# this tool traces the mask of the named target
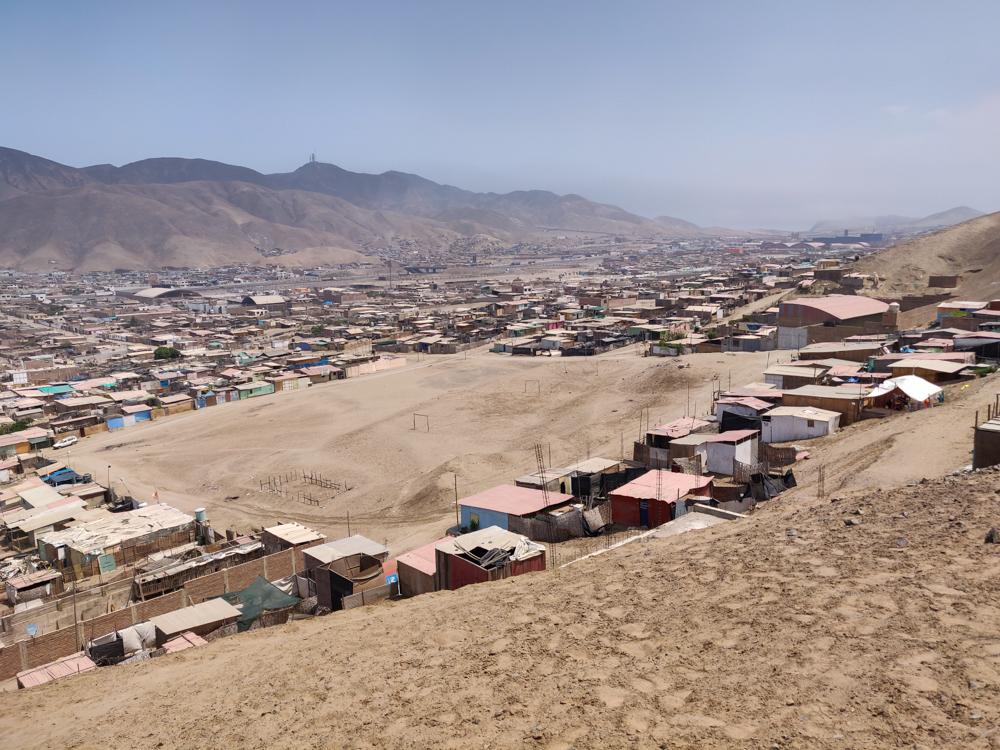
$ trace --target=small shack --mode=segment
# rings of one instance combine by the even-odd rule
[[[544,570],[546,566],[546,549],[543,545],[532,542],[526,537],[507,531],[496,526],[492,526],[442,542],[435,548],[436,570],[435,590],[456,590],[466,585],[503,579],[531,572]]]
[[[835,433],[839,427],[841,413],[829,410],[807,407],[782,406],[774,408],[762,416],[762,434],[761,438],[763,443],[775,443],[816,438]]]
[[[396,559],[400,595],[404,597],[410,597],[435,591],[436,554],[435,549],[439,544],[449,541],[452,537],[446,537],[405,554]]]
[[[307,570],[329,564],[336,560],[355,555],[364,554],[383,562],[389,559],[389,550],[385,546],[359,535],[353,536],[327,543],[314,546],[303,552],[304,569]]]
[[[749,465],[757,461],[759,431],[755,430],[747,430],[734,430],[706,436],[706,467],[709,472],[730,476],[734,473],[736,461]]]
[[[313,547],[321,543],[327,537],[297,523],[293,522],[264,529],[261,538],[264,545],[265,555],[269,555],[289,549]]]
[[[676,505],[677,501],[689,495],[712,497],[713,478],[654,469],[612,492],[610,496],[613,522],[627,526],[652,528],[667,523],[683,512]]]
[[[13,605],[63,593],[64,589],[62,575],[59,571],[51,570],[39,570],[39,571],[8,579],[5,584],[8,601]]]
[[[197,635],[204,636],[224,626],[237,623],[241,616],[241,610],[221,598],[214,598],[193,606],[187,607],[154,617],[149,620],[156,629],[156,644],[158,648],[168,641],[186,632],[191,632]]]
[[[461,527],[473,531],[490,526],[496,526],[504,530],[510,529],[510,519],[531,517],[546,509],[554,509],[575,500],[572,495],[509,485],[501,485],[465,498],[460,503]]]

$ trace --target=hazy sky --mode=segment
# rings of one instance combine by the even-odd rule
[[[1000,3],[984,2],[583,2],[252,2],[11,2],[0,2],[0,144],[76,166],[128,162],[155,156],[203,157],[271,172],[295,170],[315,151],[319,159],[359,172],[406,171],[467,189],[502,192],[534,188],[577,193],[651,217],[667,213],[705,225],[804,229],[819,219],[871,214],[925,215],[963,204],[985,211],[1000,210]]]

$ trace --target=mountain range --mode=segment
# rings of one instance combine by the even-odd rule
[[[520,242],[554,231],[656,236],[665,238],[702,236],[730,230],[703,229],[689,222],[666,216],[651,220],[613,206],[590,201],[578,195],[558,195],[545,191],[518,191],[506,194],[478,193],[436,183],[415,175],[392,171],[377,175],[351,172],[331,164],[310,162],[290,173],[264,174],[248,168],[200,159],[152,158],[118,167],[108,164],[76,168],[12,149],[0,148],[0,265],[27,270],[111,270],[117,268],[143,268],[216,266],[232,262],[262,262],[263,254],[256,249],[286,252],[271,261],[302,265],[346,263],[365,260],[364,249],[410,239],[429,249],[444,249],[463,236],[484,235],[506,242]]]
[[[808,232],[813,233],[824,232],[836,235],[846,230],[855,233],[861,231],[890,233],[894,231],[929,229],[936,229],[951,226],[983,216],[984,212],[965,206],[962,206],[921,218],[916,218],[894,215],[854,217],[843,219],[818,221]]]

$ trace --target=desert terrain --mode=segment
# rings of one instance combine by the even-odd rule
[[[631,457],[631,442],[640,438],[640,427],[707,410],[714,387],[734,387],[759,380],[768,362],[787,361],[790,353],[696,355],[677,358],[641,358],[633,347],[593,358],[517,358],[494,354],[483,348],[464,355],[410,357],[406,368],[172,416],[117,432],[87,438],[67,451],[52,453],[81,471],[107,481],[108,473],[117,490],[151,503],[155,491],[159,500],[189,512],[205,506],[215,527],[243,532],[294,520],[335,538],[347,535],[349,513],[352,531],[385,543],[396,555],[439,538],[455,519],[455,480],[461,498],[538,470],[533,446],[541,443],[546,465],[562,467],[589,456]],[[802,443],[812,457],[795,468],[801,484],[813,482],[820,466],[825,466],[827,490],[848,490],[937,476],[970,463],[971,429],[976,410],[992,402],[996,384],[993,378],[947,388],[944,405],[891,419],[866,421],[830,437]],[[346,491],[327,490],[293,479],[283,481],[285,495],[259,488],[261,480],[302,471],[315,472],[352,488]],[[319,507],[296,500],[300,491],[320,500]]]
[[[26,691],[0,694],[0,740],[4,748],[267,748],[277,746],[329,748],[585,748],[630,747],[846,748],[895,747],[987,748],[1000,746],[1000,611],[996,602],[1000,547],[982,541],[1000,514],[1000,474],[990,471],[837,494],[835,502],[804,490],[764,504],[752,517],[661,540],[637,542],[560,569],[369,607],[240,635],[138,665],[115,666]]]
[[[409,356],[406,368],[191,412],[86,439],[58,456],[77,469],[107,480],[108,471],[117,488],[150,503],[155,490],[161,500],[186,511],[205,506],[215,527],[243,531],[295,520],[335,538],[346,535],[349,512],[352,531],[388,544],[394,555],[438,539],[455,520],[455,475],[461,498],[538,470],[533,446],[542,444],[546,465],[565,466],[589,456],[632,457],[632,441],[640,438],[640,419],[651,426],[686,414],[689,383],[692,412],[704,412],[711,402],[713,376],[726,387],[756,380],[774,354],[644,359],[632,347],[595,358],[518,358],[490,353],[484,348],[453,356]],[[345,492],[325,491],[297,480],[285,483],[289,492],[307,492],[324,498],[319,508],[260,489],[260,479],[304,470],[317,472],[352,488]]]

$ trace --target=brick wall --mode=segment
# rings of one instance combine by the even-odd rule
[[[77,648],[77,637],[72,627],[24,641],[27,655],[27,668],[32,668],[49,663],[58,659],[76,652]]]
[[[292,575],[296,570],[302,570],[302,554],[301,550],[292,549],[273,555],[267,559],[267,579],[274,581]]]
[[[174,611],[187,605],[185,592],[181,590],[143,602],[137,603],[135,606],[137,610],[136,615],[136,622],[142,622],[151,618],[157,616]]]
[[[269,580],[278,580],[303,569],[302,549],[284,551],[187,582],[183,589],[87,620],[80,621],[78,628],[81,636],[87,640],[178,609],[189,605],[189,597],[196,604],[208,597],[248,587],[258,575],[264,575]],[[21,646],[26,649],[27,668],[32,668],[72,654],[77,650],[77,639],[71,621],[62,629],[27,640],[16,642],[0,650],[0,680],[10,679],[25,668],[21,658]],[[227,574],[229,585],[225,585]]]
[[[87,640],[130,627],[134,624],[132,608],[124,608],[84,622],[82,626],[83,634]]]
[[[15,676],[18,672],[22,671],[22,666],[20,652],[20,646],[17,644],[0,649],[0,679],[9,679]]]
[[[240,590],[247,587],[255,580],[258,575],[265,575],[265,562],[263,558],[257,560],[251,561],[229,569],[228,574],[229,590],[232,591]],[[268,558],[268,574],[266,577],[273,581],[282,576],[275,576],[271,571],[271,558],[277,557],[283,553],[279,553]],[[288,553],[284,553],[286,557]]]
[[[226,578],[227,571],[220,571],[212,574],[188,581],[184,585],[184,591],[188,597],[188,604],[198,604],[208,598],[226,593]],[[235,566],[233,570],[244,566]]]

